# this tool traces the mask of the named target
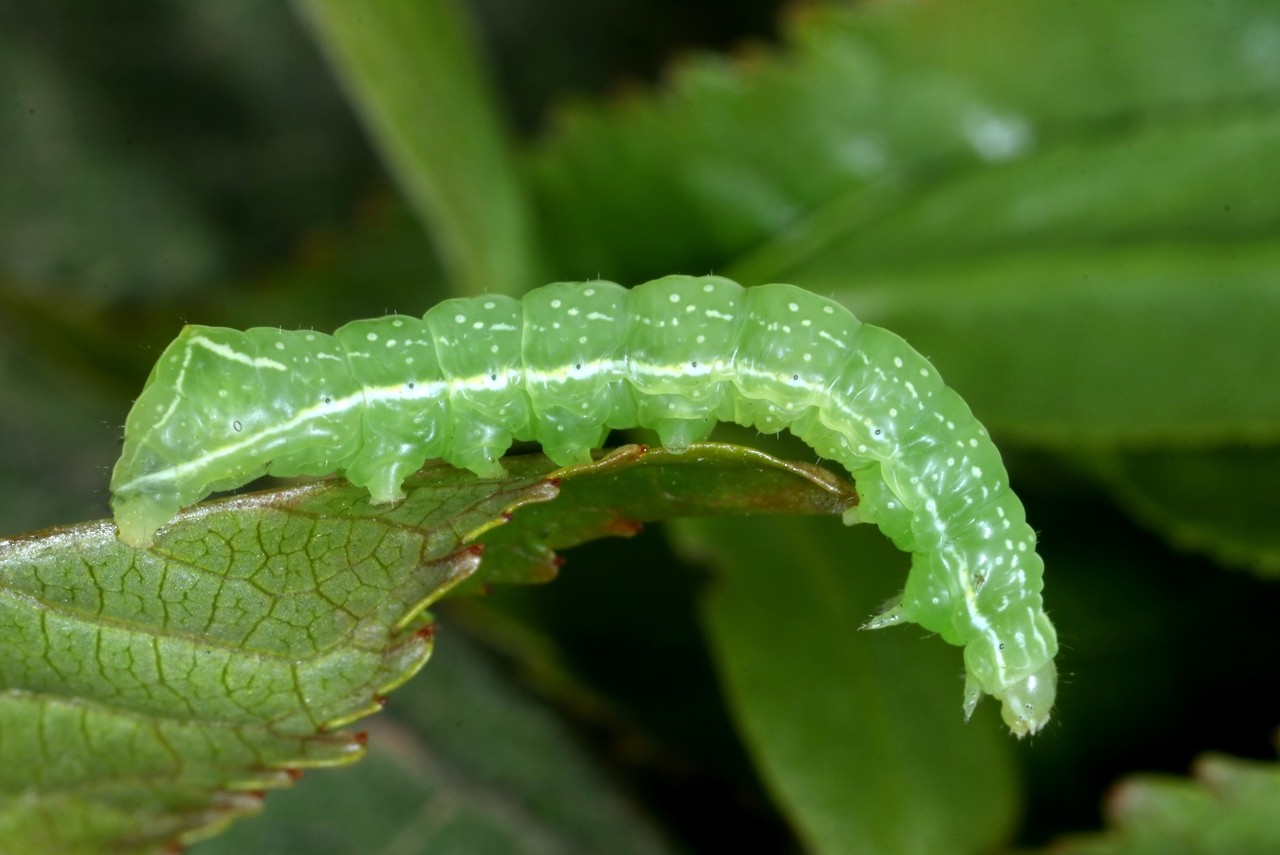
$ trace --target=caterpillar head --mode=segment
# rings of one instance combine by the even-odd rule
[[[111,477],[112,505],[122,541],[134,546],[149,546],[156,530],[184,507],[215,491],[239,486],[269,472],[285,476],[332,471],[347,461],[359,439],[359,391],[348,370],[345,355],[330,337],[310,332],[257,328],[242,332],[215,327],[187,326],[162,354],[127,419],[124,448]]]

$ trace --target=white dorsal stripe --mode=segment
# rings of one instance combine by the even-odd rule
[[[251,357],[224,344],[211,340],[201,334],[190,338],[189,343],[206,349],[222,358],[249,366],[258,369],[267,369],[285,372],[289,369],[282,363],[266,357]]]

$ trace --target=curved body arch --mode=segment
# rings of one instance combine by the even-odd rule
[[[420,318],[398,315],[346,324],[330,336],[318,332],[188,326],[162,354],[127,420],[123,453],[112,475],[112,505],[123,542],[142,547],[182,507],[265,474],[286,476],[342,473],[380,504],[402,498],[402,480],[434,457],[488,478],[502,475],[501,457],[515,440],[535,440],[561,466],[585,462],[613,428],[647,427],[676,452],[707,437],[718,421],[731,421],[772,433],[786,428],[850,472],[860,490],[856,518],[875,524],[914,559],[901,599],[866,625],[871,628],[912,621],[965,648],[967,714],[985,692],[1002,700],[1004,720],[1017,735],[1036,732],[1048,720],[1055,690],[1056,634],[1041,605],[1043,564],[998,452],[980,423],[925,358],[889,331],[862,323],[837,303],[787,284],[745,288],[720,277],[669,276],[628,290],[611,282],[559,283],[536,289],[520,300],[498,295],[443,301]]]

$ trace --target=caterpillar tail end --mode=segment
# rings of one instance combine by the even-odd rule
[[[1020,738],[1027,735],[1033,735],[1043,728],[1049,720],[1056,693],[1056,665],[1050,659],[1044,666],[1024,679],[1006,688],[999,696],[1003,702],[1002,718],[1013,733]]]
[[[1056,666],[1051,659],[1038,671],[992,694],[1002,701],[1002,718],[1013,734],[1019,738],[1038,733],[1049,721],[1056,692]],[[964,700],[965,717],[967,722],[981,697],[982,691],[971,676],[966,682]]]

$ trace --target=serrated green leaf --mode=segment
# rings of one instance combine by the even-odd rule
[[[685,521],[678,526],[697,545],[713,537],[718,577],[706,598],[704,616],[734,714],[769,786],[812,853],[959,853],[983,851],[1007,839],[1018,805],[1009,740],[985,712],[966,726],[961,711],[961,662],[957,651],[920,640],[919,632],[887,630],[867,634],[854,632],[896,587],[884,569],[901,565],[904,559],[878,533],[865,529],[843,532],[829,521],[796,519],[744,524],[727,520]]]
[[[482,549],[495,557],[487,580],[538,581],[555,572],[552,548],[619,532],[618,520],[659,517],[700,505],[704,511],[774,506],[779,510],[837,513],[853,499],[847,482],[746,449],[710,445],[680,456],[633,447],[593,464],[560,471],[542,457],[510,458],[508,479],[485,482],[452,467],[432,466],[407,481],[407,499],[392,507],[370,508],[364,491],[337,480],[214,502],[188,510],[158,535],[154,548],[136,551],[120,544],[109,521],[0,541],[0,795],[0,847],[86,851],[107,847],[147,853],[178,837],[194,837],[258,806],[244,791],[289,784],[288,768],[339,763],[359,756],[358,741],[338,728],[379,709],[382,696],[417,672],[432,650],[422,610],[476,571]],[[571,522],[523,521],[519,508],[552,499],[568,488],[558,515]]]
[[[298,0],[297,6],[312,25],[407,196],[436,239],[459,294],[503,293],[518,294],[539,283],[525,192],[518,182],[495,104],[461,5],[453,0],[376,0],[354,4],[338,0]]]
[[[1060,841],[1052,850],[1056,855],[1218,855],[1225,852],[1241,855],[1264,855],[1280,850],[1280,817],[1276,809],[1280,802],[1280,763],[1244,760],[1221,755],[1206,755],[1197,761],[1191,779],[1151,775],[1135,776],[1122,782],[1107,800],[1107,818],[1111,829],[1103,834]]]
[[[478,560],[449,525],[481,525],[504,507],[457,508],[436,502],[415,532],[372,518],[317,525],[314,514],[335,511],[323,489],[299,488],[294,506],[248,528],[236,502],[212,512],[203,536],[190,523],[179,524],[156,550],[138,553],[119,544],[109,523],[85,525],[44,536],[0,542],[0,751],[4,800],[0,815],[0,841],[9,849],[36,851],[153,851],[179,836],[195,834],[253,808],[257,801],[234,793],[289,783],[287,768],[352,761],[361,751],[354,735],[332,729],[379,708],[378,697],[418,670],[431,651],[430,637],[410,622],[414,614],[476,568]]]
[[[553,551],[603,536],[632,536],[644,522],[689,516],[760,514],[840,514],[857,500],[848,482],[816,466],[787,462],[750,448],[718,443],[698,443],[682,454],[639,446],[624,447],[582,471],[566,470],[575,474],[560,484],[560,502],[546,506],[530,505],[506,525],[486,533],[482,541],[495,549],[487,557],[477,583],[544,581],[553,576],[557,565]]]

